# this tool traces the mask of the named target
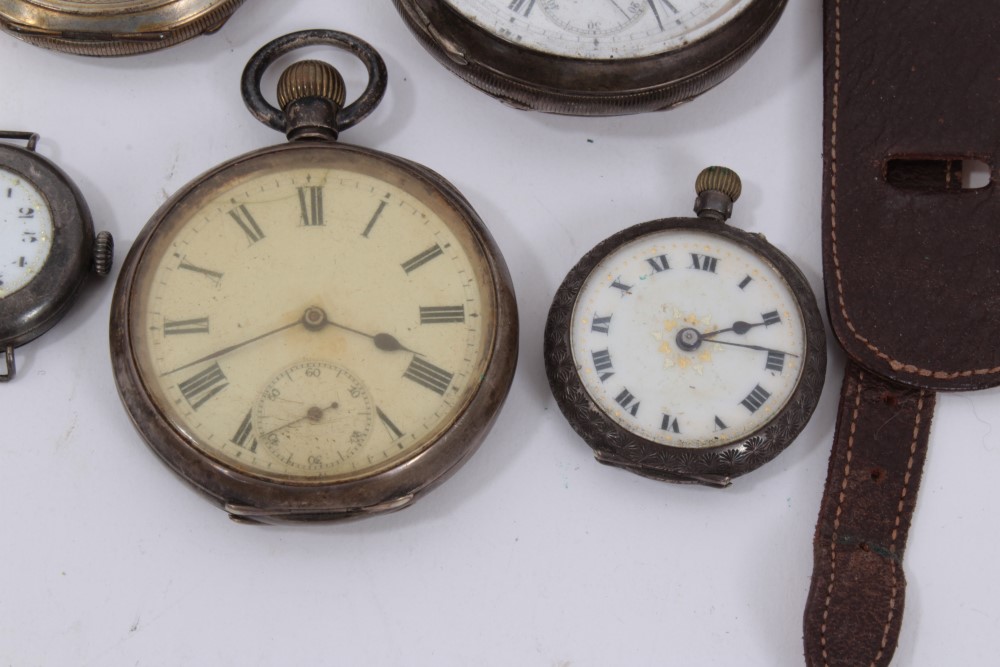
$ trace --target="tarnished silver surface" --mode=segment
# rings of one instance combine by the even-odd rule
[[[0,27],[27,42],[43,47],[80,55],[101,56],[119,56],[136,54],[167,47],[195,36],[219,29],[244,0],[142,0],[130,2],[119,0],[0,0]]]
[[[713,33],[677,48],[646,56],[601,59],[571,58],[550,54],[505,40],[473,23],[443,0],[392,0],[401,16],[420,42],[441,64],[478,89],[513,107],[560,114],[591,116],[621,115],[668,109],[702,94],[732,75],[757,49],[769,34],[784,10],[787,0],[756,0],[742,13]]]

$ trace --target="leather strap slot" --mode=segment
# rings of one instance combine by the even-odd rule
[[[904,189],[938,191],[962,191],[982,189],[992,183],[990,166],[981,160],[958,157],[893,157],[885,162],[885,181],[895,187]]]

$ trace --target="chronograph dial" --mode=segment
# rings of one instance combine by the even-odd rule
[[[614,115],[666,109],[697,96],[731,75],[766,38],[783,11],[787,0],[394,0],[411,30],[438,60],[469,83],[513,106],[574,115]]]

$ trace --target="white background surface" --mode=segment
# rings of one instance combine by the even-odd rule
[[[391,73],[388,95],[374,115],[341,138],[422,162],[451,179],[479,210],[506,256],[519,297],[522,357],[507,406],[481,450],[447,483],[404,512],[342,525],[255,527],[236,525],[170,473],[136,435],[116,395],[106,342],[113,281],[93,282],[60,326],[17,352],[19,376],[0,390],[0,665],[534,665],[548,667],[619,665],[802,665],[801,617],[812,569],[812,539],[831,443],[844,357],[832,348],[826,390],[810,426],[781,457],[725,490],[672,486],[599,465],[561,416],[547,387],[542,360],[542,330],[551,297],[567,271],[595,243],[632,223],[690,213],[695,175],[706,164],[726,164],[741,173],[745,187],[734,222],[785,249],[820,293],[821,3],[794,1],[761,51],[730,80],[697,100],[669,113],[609,119],[566,118],[514,111],[484,96],[436,64],[409,34],[389,1],[250,0],[220,32],[155,54],[114,60],[81,58],[44,51],[0,34],[0,128],[40,132],[40,152],[60,164],[83,189],[98,227],[115,233],[121,259],[146,221],[166,197],[203,171],[238,154],[284,140],[246,113],[237,87],[244,62],[267,40],[295,29],[322,27],[354,32],[380,49]],[[993,643],[1000,619],[994,477],[1000,463],[1000,392],[941,396],[906,562],[909,585],[901,643],[894,665],[996,665]],[[353,91],[361,84],[362,68],[344,69]]]

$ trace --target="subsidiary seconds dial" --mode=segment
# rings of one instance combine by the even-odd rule
[[[697,218],[674,218],[643,223],[608,238],[579,261],[555,296],[546,329],[546,366],[550,385],[566,418],[594,450],[598,460],[658,479],[724,486],[734,477],[754,469],[782,451],[804,427],[818,400],[825,368],[825,336],[815,300],[803,276],[789,259],[761,237],[725,225],[742,187],[735,173],[725,168],[708,168],[698,178]]]
[[[292,479],[336,480],[378,471],[429,443],[468,400],[483,366],[490,333],[483,325],[482,307],[489,307],[489,285],[478,280],[469,239],[403,188],[374,173],[363,173],[352,159],[287,149],[265,167],[255,163],[255,173],[235,177],[229,186],[202,202],[172,236],[165,236],[150,256],[148,273],[142,277],[135,313],[139,368],[157,399],[205,453],[248,471]],[[293,158],[298,165],[320,159],[314,167],[289,166]]]
[[[289,136],[291,143],[262,149],[222,163],[182,189],[149,221],[126,260],[116,291],[112,316],[112,355],[120,396],[147,444],[181,476],[239,520],[256,522],[338,520],[401,509],[441,482],[475,451],[491,426],[511,384],[516,360],[517,316],[508,272],[486,228],[464,198],[443,177],[409,160],[335,141],[337,134],[363,119],[383,97],[386,78],[383,59],[366,42],[342,32],[315,30],[288,34],[267,44],[249,61],[242,80],[244,99],[255,116]],[[370,74],[367,90],[349,106],[342,76],[327,62],[306,60],[289,65],[278,80],[279,110],[265,101],[258,85],[269,65],[291,50],[310,45],[336,46],[357,55]]]

